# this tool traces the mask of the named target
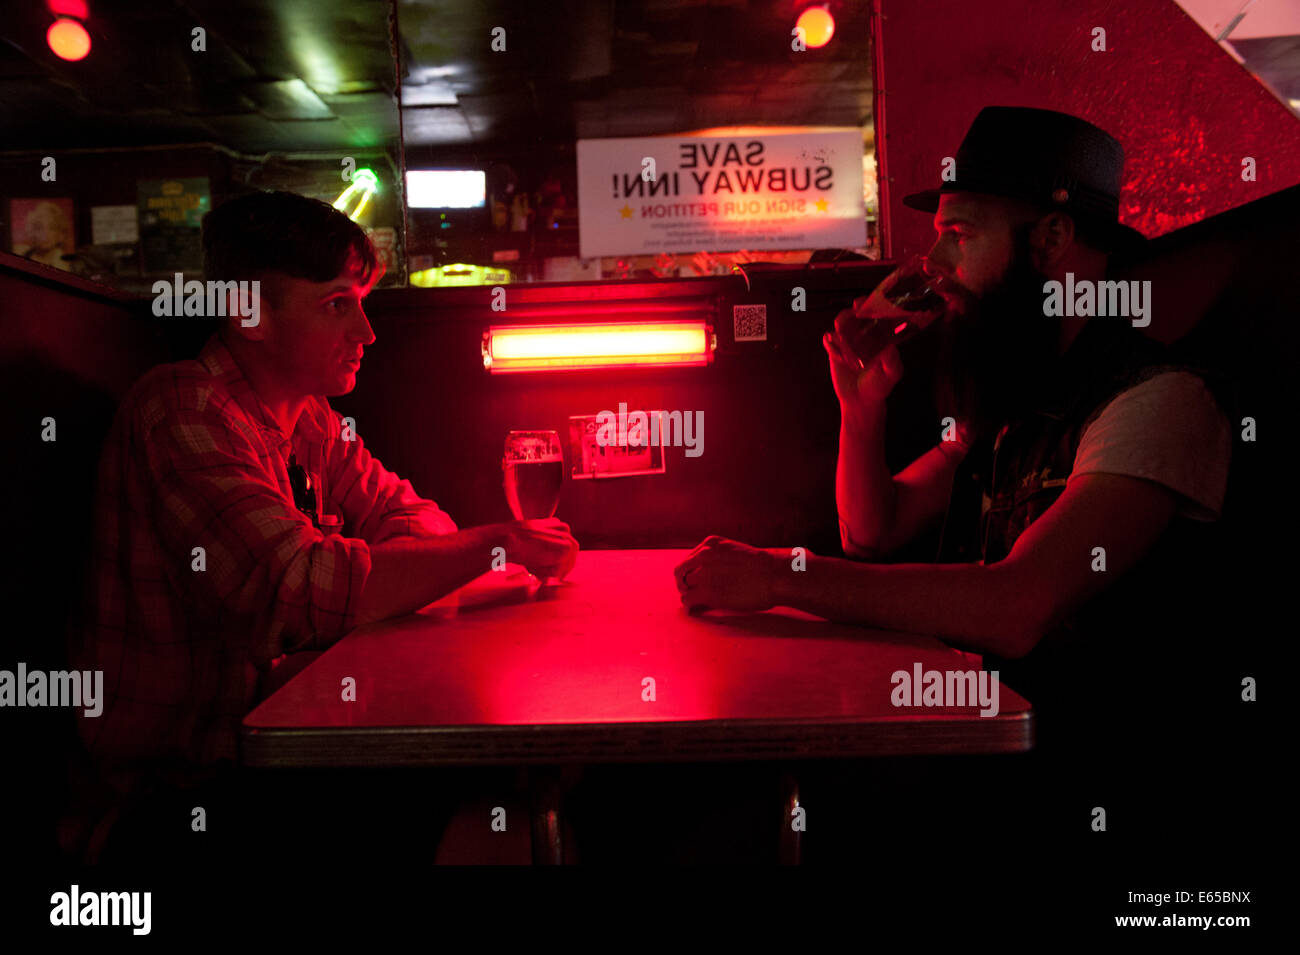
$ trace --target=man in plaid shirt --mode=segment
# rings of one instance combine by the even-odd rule
[[[129,812],[141,793],[188,791],[217,779],[235,759],[239,722],[281,677],[272,675],[298,652],[324,650],[357,625],[413,612],[489,570],[495,546],[538,575],[564,576],[575,563],[577,544],[559,520],[512,522],[460,530],[446,513],[380,464],[325,399],[352,391],[364,348],[376,339],[360,303],[382,272],[363,230],[327,204],[289,193],[259,193],[233,200],[209,214],[204,223],[205,274],[209,281],[261,281],[257,320],[242,317],[234,294],[223,325],[195,360],[160,366],[147,373],[123,399],[101,458],[86,631],[81,646],[72,648],[78,667],[104,670],[105,704],[100,718],[79,718],[81,734],[99,777],[114,795],[88,850],[92,858],[118,816]],[[305,478],[314,493],[315,515],[299,508],[312,502],[291,481]]]

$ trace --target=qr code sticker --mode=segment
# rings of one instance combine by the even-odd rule
[[[767,341],[767,335],[766,304],[761,304],[733,305],[734,341]]]

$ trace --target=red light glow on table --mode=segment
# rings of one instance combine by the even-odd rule
[[[979,669],[979,657],[954,651],[933,638],[844,626],[787,608],[760,614],[688,614],[681,604],[672,571],[689,551],[584,551],[564,584],[540,587],[525,574],[493,572],[416,614],[357,629],[325,652],[244,718],[242,760],[252,766],[435,765],[661,759],[966,752],[1021,752],[1032,746],[1032,710],[1010,687],[1001,686],[999,714],[982,718],[978,705],[918,708],[893,705],[894,671]],[[341,699],[340,686],[355,679],[355,699]]]

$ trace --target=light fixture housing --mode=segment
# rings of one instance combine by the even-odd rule
[[[706,321],[631,322],[491,326],[483,333],[482,348],[484,367],[493,374],[574,369],[598,369],[705,366],[711,363],[716,349],[716,334]]]

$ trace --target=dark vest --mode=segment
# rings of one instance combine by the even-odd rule
[[[956,473],[938,558],[940,563],[981,560],[990,564],[1005,558],[1021,533],[1060,496],[1071,470],[1082,432],[1117,394],[1163,370],[1185,367],[1168,360],[1164,347],[1133,329],[1123,319],[1090,319],[1062,358],[1029,408],[1005,424],[998,434],[975,444]]]
[[[1065,488],[1083,432],[1116,395],[1162,371],[1183,370],[1205,375],[1203,370],[1174,359],[1168,348],[1146,337],[1121,318],[1092,318],[1075,339],[1026,411],[1008,421],[996,436],[976,442],[956,472],[937,557],[938,563],[995,562],[1005,558],[1022,532],[1056,501]],[[1161,639],[1162,620],[1177,629],[1192,607],[1179,596],[1192,575],[1205,573],[1206,557],[1213,549],[1214,526],[1177,517],[1159,543],[1132,570],[1048,635],[1024,659],[1011,661],[986,654],[985,669],[999,669],[1001,680],[1031,701],[1039,712],[1039,742],[1060,737],[1062,729],[1086,730],[1100,711],[1108,710],[1118,689],[1160,672],[1174,643]]]

